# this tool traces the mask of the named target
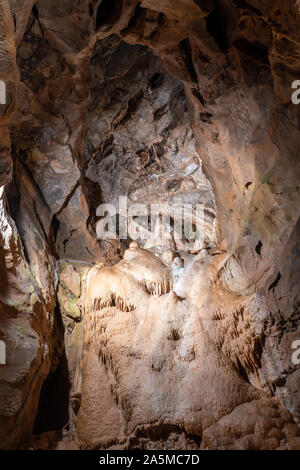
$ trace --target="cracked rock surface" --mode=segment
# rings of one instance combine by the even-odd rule
[[[260,0],[113,0],[2,0],[0,7],[0,78],[6,83],[6,104],[0,104],[0,340],[6,342],[7,365],[0,365],[0,448],[43,448],[81,448],[300,449],[299,366],[292,361],[293,342],[299,338],[299,177],[300,107],[291,103],[292,82],[300,78],[300,1]],[[193,251],[175,238],[174,227],[164,227],[172,236],[155,244],[139,239],[139,248],[130,239],[101,240],[97,239],[98,206],[103,203],[117,204],[119,196],[127,196],[129,208],[135,203],[168,205],[204,204],[203,239]],[[61,398],[59,407],[52,391],[58,389]]]

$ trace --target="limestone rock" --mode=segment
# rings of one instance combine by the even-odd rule
[[[6,340],[9,361],[1,370],[0,448],[71,446],[76,433],[81,448],[295,449],[299,447],[299,365],[292,363],[293,344],[299,334],[299,106],[292,103],[292,82],[300,79],[300,1],[154,0],[93,1],[83,0],[2,0],[0,7],[0,75],[6,86],[6,103],[0,105],[0,339]],[[140,236],[138,248],[130,244],[133,238],[102,240],[97,239],[98,206],[104,203],[116,204],[120,195],[127,195],[129,210],[136,203],[167,205],[204,204],[203,236],[194,250],[176,238],[175,221],[164,222],[163,231],[171,237],[152,241]],[[70,436],[47,435],[47,402],[53,389],[58,390],[70,416]],[[180,256],[185,268],[172,274],[172,262]],[[59,426],[66,426],[69,415],[64,408]],[[71,388],[66,389],[69,365]],[[32,441],[33,430],[43,434]],[[54,411],[60,403],[51,397]],[[58,268],[68,262],[65,273]]]

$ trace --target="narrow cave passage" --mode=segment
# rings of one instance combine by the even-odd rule
[[[297,2],[267,2],[223,0],[198,1],[48,0],[2,1],[0,8],[0,347],[0,398],[0,449],[92,449],[103,450],[298,449],[300,444],[298,341],[299,337],[299,160],[296,150],[299,146],[299,8]]]

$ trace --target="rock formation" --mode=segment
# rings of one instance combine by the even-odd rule
[[[6,103],[0,105],[0,339],[6,346],[6,364],[0,364],[0,449],[70,447],[86,449],[104,448],[231,449],[300,449],[299,364],[292,359],[295,340],[299,340],[299,178],[300,106],[292,102],[292,83],[300,78],[300,8],[298,0],[139,0],[2,0],[0,7],[0,78],[6,85]],[[203,205],[202,238],[193,249],[178,237],[175,220],[163,221],[163,231],[170,236],[154,241],[142,237],[134,243],[130,236],[99,240],[97,230],[100,218],[98,208],[102,203],[117,205],[120,196],[127,196],[129,212],[137,204],[177,207]],[[116,213],[118,225],[122,224],[122,213]],[[197,223],[191,214],[190,225]]]

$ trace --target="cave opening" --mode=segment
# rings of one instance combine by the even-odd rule
[[[116,240],[97,240],[98,206],[102,203],[116,203],[119,197],[126,196],[129,214],[134,205],[143,202],[148,209],[154,204],[181,210],[185,207],[205,206],[201,228],[204,233],[203,242],[194,249],[185,248],[185,241],[176,238],[176,230],[180,232],[182,222],[176,220],[176,213],[170,212],[165,219],[162,213],[158,219],[162,226],[162,232],[159,239],[138,238],[138,247],[150,250],[149,263],[154,266],[156,256],[162,264],[154,268],[160,270],[172,269],[177,283],[186,267],[203,247],[214,247],[216,243],[215,232],[216,208],[212,189],[202,170],[189,119],[187,103],[182,83],[170,75],[148,47],[127,44],[115,34],[95,44],[91,57],[91,77],[86,116],[86,139],[82,156],[78,158],[75,151],[70,159],[69,145],[54,147],[51,142],[44,144],[40,128],[32,129],[34,140],[26,144],[26,149],[18,150],[18,136],[25,134],[21,123],[13,128],[12,139],[14,146],[14,181],[6,192],[23,243],[28,263],[32,264],[36,254],[32,252],[31,241],[27,239],[30,227],[26,212],[30,210],[39,229],[33,241],[40,247],[42,238],[46,238],[49,257],[53,256],[56,264],[54,280],[57,298],[57,325],[65,339],[65,348],[56,367],[50,371],[41,389],[33,430],[33,445],[47,448],[65,442],[64,433],[74,433],[74,423],[81,407],[81,394],[76,385],[82,351],[85,347],[82,336],[93,331],[96,318],[85,319],[86,312],[83,301],[87,272],[94,264],[117,265],[133,242],[133,235],[120,239],[120,227],[127,218],[120,210],[116,211]],[[136,302],[127,298],[125,293],[111,293],[111,301],[95,299],[92,309],[98,312],[107,307],[125,312],[136,312]],[[152,277],[143,281],[147,294],[153,297],[169,293],[171,284],[168,273],[161,273],[159,278]],[[189,42],[185,41],[180,45],[195,82],[196,76],[191,66],[192,60]],[[166,336],[170,342],[180,342],[181,332],[174,326]],[[27,66],[26,87],[31,86],[30,74],[37,74],[38,66],[34,61],[31,72]],[[191,232],[195,232],[197,221],[194,212],[189,215]],[[68,174],[73,181],[68,190],[61,174]],[[151,212],[141,223],[147,230],[151,225]],[[64,108],[61,123],[63,127],[70,118]],[[168,230],[172,236],[165,240],[161,235]],[[40,88],[40,105],[43,106],[43,88]],[[41,165],[34,155],[43,155]],[[24,41],[33,42],[29,32]],[[162,438],[170,439],[161,428]],[[112,11],[105,10],[105,15],[110,16]],[[50,122],[56,115],[49,115]],[[55,86],[61,86],[58,78]],[[174,268],[170,267],[175,258]]]

